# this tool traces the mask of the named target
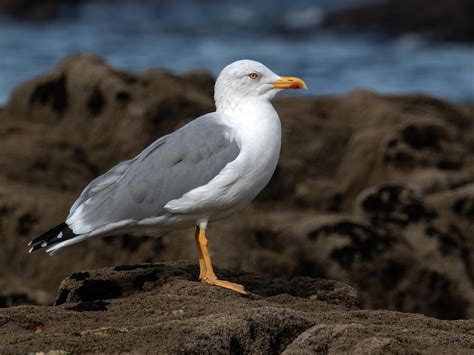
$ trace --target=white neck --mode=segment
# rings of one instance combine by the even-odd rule
[[[216,112],[222,113],[229,117],[234,121],[238,121],[241,123],[258,124],[258,121],[272,119],[280,120],[270,101],[264,97],[240,98],[234,98],[231,100],[226,100],[224,97],[216,98]]]

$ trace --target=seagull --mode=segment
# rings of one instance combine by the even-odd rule
[[[58,225],[30,242],[30,253],[41,248],[52,255],[63,248],[93,237],[120,234],[159,236],[175,230],[195,227],[195,240],[199,255],[200,274],[199,279],[204,283],[229,289],[246,295],[245,286],[218,279],[213,270],[206,234],[208,223],[230,216],[250,203],[267,184],[275,171],[279,158],[281,143],[281,124],[277,113],[270,102],[283,89],[306,89],[306,82],[296,77],[279,76],[259,62],[245,59],[234,62],[223,69],[216,80],[214,97],[217,111],[199,117],[172,133],[159,138],[134,158],[120,163],[89,183],[72,206],[65,222]]]

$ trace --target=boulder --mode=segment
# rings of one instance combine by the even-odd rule
[[[121,266],[74,273],[62,283],[55,306],[46,307],[24,306],[0,310],[0,347],[5,353],[32,352],[108,352],[199,353],[210,354],[249,353],[302,354],[319,352],[382,353],[414,353],[443,351],[451,353],[468,352],[474,348],[474,321],[441,321],[418,315],[384,311],[370,311],[357,309],[357,292],[351,287],[340,282],[320,279],[298,278],[290,280],[274,279],[260,275],[217,269],[217,274],[227,279],[245,284],[250,294],[243,296],[229,290],[203,284],[197,281],[198,269],[197,264],[183,263],[159,263]]]

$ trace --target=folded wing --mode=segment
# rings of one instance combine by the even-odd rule
[[[179,198],[189,191],[206,184],[219,174],[226,165],[236,159],[240,152],[238,143],[228,127],[223,122],[224,118],[215,113],[202,116],[173,133],[157,140],[134,159],[122,162],[103,175],[92,181],[84,190],[72,207],[66,222],[76,235],[90,232],[102,226],[124,220],[140,220],[163,215],[168,212],[163,208],[167,202]]]

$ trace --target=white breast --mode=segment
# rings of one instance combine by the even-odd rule
[[[233,213],[247,205],[266,186],[274,172],[278,162],[281,144],[281,126],[279,118],[272,105],[267,101],[261,102],[250,102],[245,105],[241,105],[233,112],[226,112],[226,116],[230,117],[229,121],[225,122],[231,129],[240,145],[241,151],[238,157],[224,168],[221,173],[208,183],[187,193],[180,199],[171,201],[165,206],[170,212],[192,214],[199,220],[218,219]]]

